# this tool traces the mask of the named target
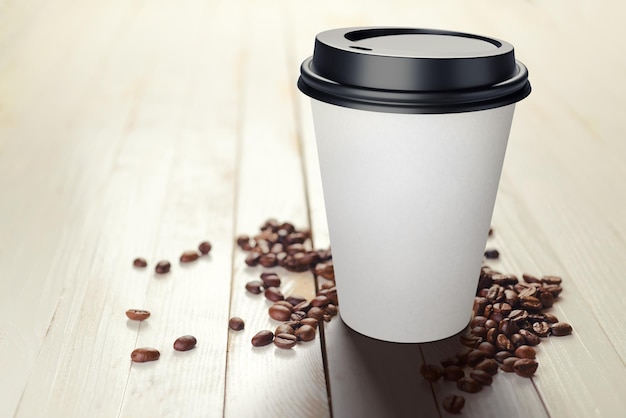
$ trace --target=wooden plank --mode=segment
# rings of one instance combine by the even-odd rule
[[[103,68],[85,94],[85,111],[74,116],[72,134],[77,158],[88,156],[87,145],[94,150],[93,160],[81,166],[78,159],[71,167],[79,175],[66,181],[68,189],[75,193],[75,182],[85,178],[94,180],[94,193],[84,195],[84,218],[71,231],[55,260],[65,268],[53,273],[66,282],[64,292],[21,401],[17,416],[160,416],[171,414],[193,416],[205,411],[222,412],[232,243],[236,113],[236,72],[238,51],[218,40],[217,33],[238,35],[236,26],[222,26],[237,12],[237,3],[224,2],[210,6],[194,0],[176,9],[156,7],[140,13],[131,6],[128,32],[118,39],[115,35],[97,46]],[[189,266],[179,266],[177,259],[183,250],[194,248],[202,239],[208,239],[215,245],[210,257]],[[154,345],[162,351],[162,359],[155,363],[130,365],[129,354],[136,345]],[[187,353],[175,353],[171,346],[176,336],[195,333],[199,341],[197,349]],[[152,310],[153,316],[140,326],[124,317],[124,311],[132,307]],[[164,277],[154,277],[154,262],[164,257],[173,261],[172,273]],[[132,258],[141,255],[151,262],[149,271],[133,271]],[[160,30],[171,17],[176,24],[169,33]],[[212,54],[217,54],[225,65],[215,67]],[[67,106],[57,111],[66,118]],[[108,147],[111,153],[97,153]]]
[[[291,222],[299,229],[308,228],[307,209],[302,175],[300,150],[293,121],[293,106],[290,89],[282,30],[283,18],[278,2],[267,2],[250,6],[242,17],[246,28],[244,43],[245,68],[242,83],[244,93],[241,126],[241,138],[237,197],[236,228],[238,234],[255,235],[268,217]],[[238,249],[234,256],[231,308],[231,316],[239,316],[246,321],[245,330],[238,332],[231,331],[228,346],[228,366],[226,384],[225,417],[258,416],[324,417],[329,415],[329,409],[319,337],[309,343],[301,343],[288,351],[272,345],[254,348],[250,339],[259,331],[265,329],[273,331],[280,323],[269,318],[267,311],[271,304],[261,295],[251,295],[245,291],[245,282],[259,278],[260,273],[269,269],[247,267],[244,262],[246,254]],[[281,290],[286,295],[296,294],[311,299],[315,293],[314,279],[310,273],[290,273],[282,268],[274,267],[282,280]]]

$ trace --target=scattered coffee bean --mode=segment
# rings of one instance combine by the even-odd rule
[[[499,363],[503,363],[505,359],[512,357],[513,357],[513,354],[507,351],[500,351],[495,354],[494,359]]]
[[[478,382],[482,385],[491,385],[493,381],[493,379],[492,374],[485,372],[487,371],[479,370],[474,370],[470,372],[470,377],[477,381]]]
[[[129,319],[133,320],[142,321],[148,318],[151,314],[149,311],[145,310],[134,309],[130,309],[126,311],[126,315]]]
[[[474,365],[474,370],[481,370],[493,375],[497,373],[498,367],[498,363],[493,359],[486,359],[478,363],[475,367]]]
[[[514,356],[520,358],[536,359],[536,351],[533,347],[526,345],[522,345],[517,348],[514,352]]]
[[[295,295],[292,295],[287,297],[286,296],[285,300],[292,304],[294,307],[299,304],[307,301],[306,300],[304,297],[303,297]]]
[[[199,254],[197,251],[193,250],[191,251],[186,251],[181,254],[180,259],[179,259],[181,263],[187,263],[195,261],[199,258]]]
[[[231,317],[229,321],[229,328],[235,331],[239,331],[244,329],[245,325],[245,324],[243,319],[239,317]]]
[[[547,337],[549,334],[551,329],[549,324],[544,321],[540,321],[542,322],[536,322],[532,324],[532,329],[534,333],[540,337]]]
[[[165,274],[169,272],[171,268],[171,265],[169,261],[164,260],[158,262],[155,267],[155,272],[158,274]]]
[[[276,273],[262,273],[260,277],[262,282],[263,282],[264,287],[268,288],[271,287],[276,287],[276,288],[280,287],[281,283],[281,279],[279,277]]]
[[[324,313],[322,309],[318,307],[312,307],[308,310],[307,315],[308,318],[313,318],[319,320],[323,319],[324,315]]]
[[[301,325],[308,325],[314,328],[314,329],[317,328],[318,324],[319,324],[319,320],[314,318],[307,318],[309,317],[302,319],[300,322]]]
[[[522,329],[518,332],[524,337],[526,345],[533,346],[540,344],[541,340],[539,336],[525,329]]]
[[[199,252],[203,255],[208,255],[212,248],[212,247],[211,243],[207,241],[204,241],[200,243],[198,247]]]
[[[536,371],[538,367],[538,362],[533,359],[524,358],[516,361],[513,366],[513,371],[520,376],[525,377],[529,377],[533,376]]]
[[[562,322],[556,322],[558,323],[553,323],[551,326],[551,331],[552,335],[557,336],[563,336],[570,335],[572,332],[572,327],[570,324]]]
[[[266,288],[264,294],[266,298],[267,299],[274,302],[281,300],[285,300],[283,295],[279,289],[275,287],[268,287],[270,288]]]
[[[247,283],[246,282],[246,287],[245,285],[247,291],[253,294],[260,294],[263,290],[263,283],[260,281],[255,280]]]
[[[264,346],[269,344],[272,343],[273,339],[274,339],[274,335],[271,331],[267,330],[263,330],[258,332],[258,333],[254,335],[251,341],[253,346],[258,347]]]
[[[197,342],[196,338],[191,335],[185,335],[176,339],[173,344],[173,348],[178,351],[187,351],[192,349],[196,346]]]
[[[464,377],[456,380],[457,388],[460,390],[469,393],[476,393],[482,391],[482,386],[479,382],[474,379],[470,377]]]
[[[133,261],[133,265],[136,267],[140,268],[144,268],[147,267],[147,261],[143,258],[135,258]]]
[[[316,330],[313,326],[307,325],[301,325],[295,332],[295,334],[299,341],[307,342],[310,341],[314,340],[316,335]]]
[[[464,371],[461,367],[455,365],[451,365],[446,367],[445,366],[443,373],[444,380],[455,381],[465,376],[465,372]]]
[[[488,259],[495,259],[499,258],[499,254],[498,250],[494,249],[488,249],[484,252],[484,256]]]
[[[471,366],[471,367],[475,366],[485,359],[486,357],[484,351],[477,349],[473,349],[467,356],[466,361],[467,365]]]
[[[157,349],[148,347],[138,348],[132,351],[131,356],[131,360],[134,362],[145,362],[158,360],[160,357],[160,353]]]
[[[295,335],[287,333],[281,333],[283,334],[279,334],[274,337],[274,344],[278,347],[284,349],[289,349],[295,346],[297,342],[297,338]]]
[[[439,380],[443,375],[443,369],[441,366],[433,364],[422,364],[420,367],[420,373],[423,378],[431,382],[435,382]]]
[[[268,312],[270,317],[275,320],[280,321],[286,321],[290,319],[292,312],[288,307],[275,303],[269,307]]]
[[[465,399],[461,396],[452,394],[447,396],[443,399],[442,404],[443,408],[448,412],[454,414],[460,413],[463,408],[465,403]]]
[[[275,329],[274,333],[275,335],[282,334],[294,334],[295,336],[295,329],[291,326],[287,324],[281,324]]]
[[[512,356],[511,357],[505,358],[502,363],[500,367],[504,372],[513,372],[515,363],[519,360],[519,358]]]

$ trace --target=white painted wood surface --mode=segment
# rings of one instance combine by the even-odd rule
[[[329,246],[309,102],[295,87],[300,62],[311,54],[315,34],[331,27],[366,25],[405,25],[463,30],[506,39],[515,45],[517,55],[529,68],[534,93],[517,107],[493,221],[495,232],[489,243],[503,254],[493,267],[511,273],[563,275],[565,289],[552,312],[575,327],[573,336],[547,339],[539,347],[540,370],[531,381],[500,372],[491,388],[467,397],[464,416],[622,417],[626,408],[626,327],[623,322],[626,262],[626,118],[621,117],[626,105],[626,52],[621,21],[626,10],[619,1],[406,1],[231,1],[0,0],[0,347],[0,417],[153,417],[202,416],[317,417],[446,416],[439,403],[453,388],[444,382],[430,386],[419,377],[417,368],[424,361],[436,361],[454,349],[453,340],[419,346],[379,343],[353,333],[337,319],[326,325],[325,336],[288,352],[271,347],[251,348],[250,339],[257,330],[277,326],[266,314],[268,302],[245,293],[244,284],[263,270],[244,266],[245,254],[233,245],[236,234],[254,234],[269,216],[312,229],[316,248]],[[315,293],[313,276],[279,271],[285,278],[284,291],[311,297]],[[211,256],[181,267],[177,256],[206,238],[214,244]],[[130,364],[129,353],[138,346],[159,347],[162,357],[155,363]],[[171,349],[175,337],[193,333],[198,339],[198,348],[182,354]],[[124,317],[127,308],[149,308],[153,316],[139,325]],[[170,275],[155,277],[152,267],[160,259],[173,261]],[[229,316],[246,318],[246,329],[238,333],[226,329]],[[146,271],[131,267],[133,257],[145,256],[151,264]]]

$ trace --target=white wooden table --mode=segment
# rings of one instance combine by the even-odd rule
[[[452,343],[397,345],[370,340],[347,329],[337,317],[325,325],[324,336],[290,350],[251,347],[250,339],[256,331],[277,326],[265,313],[269,303],[246,293],[243,285],[262,270],[244,265],[245,253],[233,244],[237,234],[254,234],[268,217],[292,222],[299,228],[311,228],[316,249],[329,245],[308,99],[295,88],[300,62],[311,54],[315,33],[338,26],[404,25],[474,32],[508,40],[529,69],[533,93],[517,107],[493,221],[495,233],[488,243],[503,254],[492,266],[505,272],[561,275],[565,289],[552,312],[575,328],[572,336],[546,339],[539,347],[539,370],[531,380],[500,372],[492,386],[475,395],[466,395],[465,417],[623,417],[626,411],[626,326],[624,322],[626,283],[626,47],[622,22],[626,8],[617,0],[495,1],[375,1],[99,0],[0,0],[0,417],[384,417],[449,416],[440,406],[443,396],[458,391],[447,381],[429,385],[417,372],[423,361],[436,362],[454,348]],[[284,292],[313,297],[316,288],[312,274],[280,271]],[[177,261],[179,254],[206,239],[214,245],[210,256],[183,267]],[[130,363],[130,352],[141,345],[159,347],[162,358],[152,363]],[[171,349],[175,337],[195,334],[199,346],[182,354]],[[128,308],[150,309],[152,316],[141,324],[125,319]],[[160,259],[172,260],[172,273],[157,278],[151,267]],[[246,319],[246,330],[236,333],[226,327],[231,315]],[[148,270],[133,269],[132,260],[141,255],[151,263]]]

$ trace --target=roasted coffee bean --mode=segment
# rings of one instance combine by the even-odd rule
[[[454,365],[450,365],[450,366],[445,367],[443,371],[443,376],[445,380],[453,381],[457,381],[458,379],[462,378],[466,375],[465,374],[462,368],[458,366]]]
[[[482,386],[479,382],[474,379],[470,377],[464,377],[457,380],[457,388],[462,391],[469,393],[476,393],[482,391]]]
[[[491,319],[498,323],[500,323],[505,317],[502,313],[498,312],[493,312],[489,315],[489,319]]]
[[[482,361],[474,366],[474,370],[481,370],[486,372],[490,374],[496,374],[498,369],[498,363],[493,359],[485,359]]]
[[[499,351],[500,350],[512,351],[514,347],[510,340],[507,336],[503,334],[499,334],[496,338],[496,347]]]
[[[275,303],[269,307],[268,312],[270,317],[275,320],[280,321],[285,321],[289,320],[292,314],[291,309],[285,306],[281,305]]]
[[[212,247],[211,243],[207,241],[204,241],[199,244],[198,249],[200,253],[200,254],[205,255],[209,254],[210,250],[211,252]]]
[[[442,377],[443,373],[443,369],[441,366],[433,364],[422,364],[420,367],[420,373],[423,378],[431,382],[436,382]]]
[[[299,304],[303,302],[306,302],[306,299],[303,297],[295,295],[291,295],[287,297],[286,296],[285,300],[292,304],[294,307]]]
[[[327,306],[330,302],[329,298],[323,295],[321,295],[313,298],[310,302],[311,306],[317,307],[321,307],[322,308]]]
[[[536,357],[536,351],[533,347],[526,345],[522,345],[517,348],[514,352],[514,356],[520,358],[524,358],[535,359]]]
[[[250,252],[247,256],[245,260],[246,265],[253,267],[258,265],[259,263],[260,254],[257,252]]]
[[[496,344],[496,339],[498,335],[498,329],[496,328],[490,328],[487,333],[487,335],[485,341],[491,344]]]
[[[325,294],[328,298],[332,304],[336,305],[340,304],[338,302],[337,290],[336,287],[333,287],[329,289],[328,290]]]
[[[487,318],[483,316],[476,316],[471,320],[470,324],[470,328],[479,327],[477,326],[484,327],[487,320]]]
[[[526,344],[526,340],[525,339],[521,334],[517,333],[511,336],[510,339],[514,347],[519,347]]]
[[[548,292],[542,292],[539,294],[539,298],[544,309],[547,309],[552,307],[554,303],[554,297],[552,293]]]
[[[545,276],[541,278],[541,282],[545,284],[552,285],[561,285],[562,282],[562,278],[557,276]]]
[[[520,376],[525,377],[529,377],[533,376],[536,371],[538,367],[537,360],[525,358],[517,360],[514,364],[513,367],[514,372]]]
[[[264,294],[265,298],[273,302],[279,301],[280,300],[284,300],[284,297],[282,293],[278,288],[274,287],[270,287],[266,289],[265,288]]]
[[[479,344],[478,349],[484,353],[486,358],[493,358],[496,353],[496,349],[494,345],[490,343],[486,342],[483,342]]]
[[[513,322],[507,318],[499,322],[498,328],[499,332],[507,336],[507,337],[511,337],[511,336],[519,331],[519,327]]]
[[[131,360],[134,362],[145,362],[158,360],[160,357],[160,353],[157,349],[148,347],[138,348],[132,351],[131,356]]]
[[[544,313],[544,317],[545,321],[551,324],[554,324],[560,321],[558,319],[555,315],[548,313]]]
[[[143,258],[135,258],[133,261],[133,266],[140,268],[144,268],[147,267],[147,261]]]
[[[532,324],[532,329],[534,333],[540,337],[547,337],[549,334],[551,329],[549,324],[544,321],[540,321],[542,322],[536,322]]]
[[[562,322],[558,322],[551,325],[551,331],[552,335],[557,336],[563,336],[570,335],[572,332],[572,327],[570,324]]]
[[[197,251],[193,250],[191,251],[186,251],[182,253],[179,259],[180,263],[187,263],[195,261],[199,258],[199,254]]]
[[[472,367],[475,366],[486,358],[485,353],[479,349],[475,349],[470,352],[467,356],[466,360],[466,364]]]
[[[245,251],[249,251],[251,249],[250,238],[249,236],[245,235],[241,235],[236,238],[236,242],[239,247]]]
[[[522,289],[518,290],[518,296],[520,301],[520,305],[523,307],[521,303],[522,300],[526,298],[532,297],[536,297],[538,293],[538,288],[533,286],[527,286]]]
[[[475,348],[484,340],[480,337],[479,337],[469,334],[465,334],[460,337],[461,344],[462,344],[467,347]]]
[[[301,320],[300,323],[302,326],[307,325],[308,325],[314,328],[314,329],[318,327],[319,322],[317,319],[313,318],[305,318]]]
[[[290,317],[290,320],[299,322],[306,318],[307,313],[303,311],[296,311],[292,313]]]
[[[523,329],[519,331],[519,334],[523,336],[525,340],[526,345],[533,346],[539,345],[541,341],[540,337],[535,334],[534,333],[524,329]]]
[[[505,289],[504,293],[505,297],[505,302],[509,304],[512,308],[517,306],[519,301],[519,297],[518,293],[514,290],[510,289]]]
[[[537,297],[531,296],[523,296],[525,297],[520,296],[520,306],[530,312],[540,312],[543,307],[542,303],[541,302]]]
[[[486,249],[484,253],[485,258],[490,259],[495,259],[499,258],[499,254],[498,250],[494,249]]]
[[[478,382],[482,385],[491,385],[493,381],[493,379],[492,375],[482,370],[474,370],[470,372],[470,377],[477,381]]]
[[[296,311],[302,311],[307,312],[311,309],[311,305],[305,300],[306,301],[301,302],[294,306],[293,310]]]
[[[260,278],[263,283],[264,287],[268,288],[271,287],[279,287],[281,284],[281,280],[277,274],[272,272],[271,273],[265,272],[267,273],[261,273]]]
[[[466,364],[467,357],[469,354],[474,348],[466,347],[461,347],[457,353],[456,352],[456,357],[457,357],[459,361],[459,365],[463,365]]]
[[[310,341],[314,340],[316,335],[316,330],[313,326],[307,325],[302,325],[302,326],[298,328],[295,332],[295,334],[299,341],[307,342]]]
[[[528,283],[541,283],[541,280],[535,276],[530,274],[524,273],[522,276],[525,282]]]
[[[274,338],[274,344],[278,347],[282,349],[289,349],[293,347],[297,344],[297,338],[295,335],[287,333],[283,333],[281,334],[277,334]]]
[[[513,357],[513,354],[507,351],[499,351],[494,355],[494,359],[499,363],[503,363],[505,359],[510,358],[508,357]]]
[[[308,318],[313,318],[319,320],[323,319],[324,315],[324,313],[322,309],[318,307],[312,307],[308,310],[307,315]]]
[[[164,260],[158,262],[155,267],[155,272],[158,274],[165,274],[169,272],[171,268],[171,263],[165,260]]]
[[[511,311],[508,317],[509,320],[516,324],[519,324],[527,320],[528,316],[528,312],[525,310],[517,309]]]
[[[503,361],[500,367],[504,372],[508,372],[509,373],[514,371],[514,367],[515,363],[519,360],[519,358],[512,356],[503,360]]]
[[[445,368],[446,367],[453,365],[457,366],[461,366],[461,362],[460,362],[458,357],[456,356],[451,356],[453,357],[448,357],[440,361],[441,366]]]
[[[456,414],[460,413],[463,408],[465,403],[465,399],[461,396],[452,394],[445,397],[442,401],[442,406],[447,412],[452,414]]]
[[[145,310],[134,309],[130,309],[126,311],[126,315],[129,319],[133,320],[142,321],[148,318],[151,314],[149,311]]]
[[[333,304],[328,304],[324,310],[325,314],[331,315],[332,316],[336,316],[338,313],[338,307]]]
[[[473,311],[475,317],[483,317],[485,308],[489,303],[488,299],[484,297],[480,297],[478,296],[474,298]]]
[[[269,344],[273,341],[274,337],[274,335],[271,331],[267,330],[263,330],[258,332],[258,333],[254,335],[251,341],[253,346],[258,347],[264,346]],[[282,334],[285,335],[287,334]]]
[[[196,346],[197,342],[196,338],[191,335],[185,335],[176,339],[173,344],[173,348],[178,351],[187,351],[192,349]]]
[[[294,307],[292,304],[285,300],[280,300],[273,303],[276,305],[278,305],[283,306],[287,308],[291,311],[295,310],[294,309]]]
[[[471,329],[470,333],[475,336],[480,337],[484,339],[485,338],[487,334],[487,330],[486,328],[481,326],[478,326]]]
[[[281,324],[275,329],[274,333],[275,335],[288,333],[286,334],[294,334],[295,336],[295,329],[291,326],[287,324]]]
[[[500,313],[505,317],[507,317],[510,313],[512,310],[512,306],[505,302],[499,302],[494,304],[493,305],[493,312]]]
[[[261,266],[268,268],[273,267],[277,265],[277,258],[276,254],[267,252],[269,253],[262,254],[261,256],[260,256],[258,261]]]
[[[324,262],[326,263],[319,263],[315,266],[314,271],[315,274],[329,280],[333,280],[333,282],[335,278],[334,273],[334,268],[333,264],[329,262]]]
[[[497,328],[498,327],[498,323],[492,319],[487,319],[487,321],[485,321],[485,325],[484,325],[488,330],[493,328]]]
[[[247,283],[246,282],[246,287],[245,285],[247,291],[253,294],[260,294],[262,291],[263,283],[260,281],[255,280]]]
[[[559,297],[559,296],[562,291],[563,290],[561,286],[555,285],[545,285],[543,288],[543,290],[550,292],[553,296],[555,298]]]
[[[243,319],[239,317],[231,317],[229,321],[229,328],[235,331],[239,331],[244,329],[245,325],[245,324]]]

